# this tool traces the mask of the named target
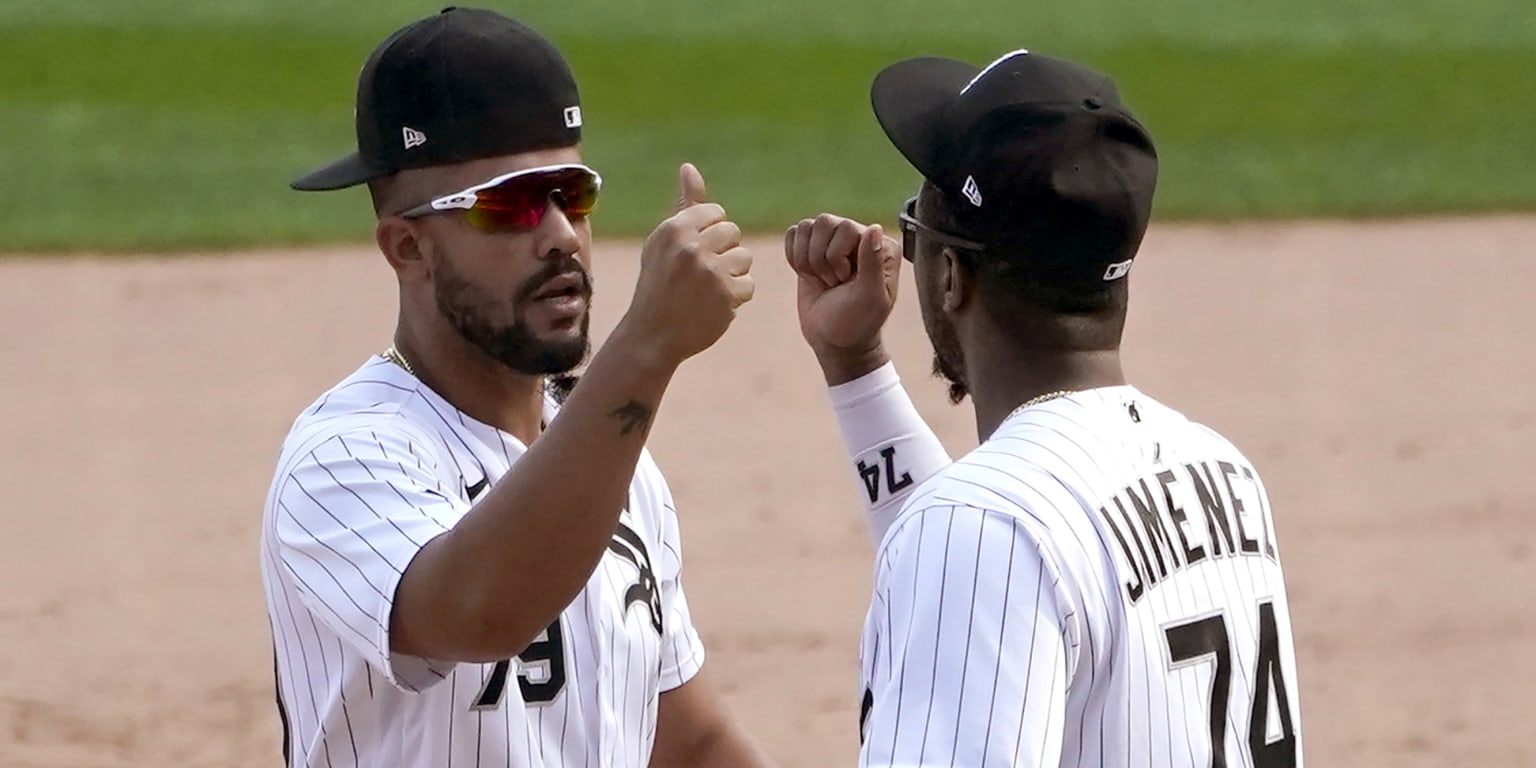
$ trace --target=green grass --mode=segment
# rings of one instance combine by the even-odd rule
[[[1536,208],[1536,90],[1536,8],[1529,1],[1311,0],[1249,7],[1209,0],[1081,0],[1071,3],[791,0],[760,2],[597,0],[510,3],[487,1],[545,31],[566,53],[581,82],[587,124],[584,152],[609,182],[595,225],[601,235],[642,235],[669,206],[677,162],[692,160],[703,169],[715,196],[750,230],[775,231],[801,216],[828,209],[886,222],[917,179],[885,141],[868,109],[867,84],[882,65],[902,56],[939,53],[980,63],[1020,46],[1075,58],[1110,72],[1158,142],[1163,167],[1156,214],[1163,219],[1307,216],[1379,216]],[[364,239],[371,219],[364,191],[302,195],[286,189],[288,179],[349,150],[356,71],[379,38],[438,3],[355,0],[53,0],[47,3],[0,3],[0,251],[180,249]]]

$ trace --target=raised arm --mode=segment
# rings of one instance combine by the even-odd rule
[[[739,306],[751,298],[750,256],[740,245],[740,233],[720,206],[703,202],[703,182],[691,165],[682,168],[680,211],[659,226],[642,248],[640,273],[631,307],[591,363],[550,427],[455,528],[424,546],[402,580],[392,621],[395,650],[417,656],[487,662],[520,652],[577,595],[593,571],[613,531],[653,418],[671,377],[682,361],[710,346],[725,332]]]
[[[307,451],[280,481],[275,529],[277,554],[313,611],[379,663],[393,679],[399,656],[428,661],[432,670],[442,673],[441,663],[498,661],[518,654],[559,615],[587,582],[613,533],[653,417],[674,372],[684,360],[715,343],[752,292],[750,255],[740,247],[740,233],[720,206],[702,202],[702,181],[691,166],[684,166],[684,203],[644,244],[634,301],[546,431],[466,513],[463,488],[454,488],[420,432],[399,429],[339,435]]]
[[[883,346],[882,329],[893,308],[898,289],[902,257],[899,244],[884,235],[883,228],[824,213],[790,228],[785,235],[785,257],[797,275],[797,307],[802,334],[822,369],[873,539],[878,543],[912,489],[951,462],[943,446],[912,405]]]

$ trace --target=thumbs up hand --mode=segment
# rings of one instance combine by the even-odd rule
[[[679,170],[679,182],[680,194],[674,212],[680,212],[694,205],[704,203],[706,199],[706,186],[702,175],[695,166],[690,163],[684,163]]]
[[[677,363],[711,346],[729,327],[738,307],[752,298],[754,287],[750,273],[752,256],[741,244],[741,231],[720,205],[706,201],[706,185],[697,167],[685,162],[679,169],[679,189],[673,215],[659,224],[642,247],[641,268],[631,306],[616,330],[635,343],[648,345],[666,362]]]

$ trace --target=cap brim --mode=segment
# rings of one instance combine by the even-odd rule
[[[871,88],[871,101],[877,119],[892,143],[923,176],[931,180],[942,173],[935,156],[939,147],[938,135],[946,110],[956,101],[967,84],[980,73],[980,69],[964,62],[940,57],[924,57],[901,61],[887,67],[876,76]]]
[[[300,191],[325,191],[336,190],[354,186],[390,174],[388,170],[374,167],[366,163],[356,152],[339,160],[299,178],[289,183],[292,189]]]

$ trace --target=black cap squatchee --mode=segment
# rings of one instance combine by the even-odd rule
[[[479,158],[579,144],[582,121],[578,89],[566,61],[548,40],[521,23],[489,10],[451,7],[398,30],[375,49],[359,75],[355,117],[358,151],[292,182],[293,189],[311,191],[342,189],[408,169],[452,164]]]
[[[1149,134],[1121,103],[1114,83],[1106,76],[1078,64],[1021,50],[1008,53],[983,69],[947,58],[918,58],[898,62],[878,73],[871,90],[874,113],[888,136],[910,163],[949,200],[962,235],[984,244],[987,255],[1016,258],[1038,280],[1068,288],[1094,290],[1126,276],[1148,225],[1157,174],[1157,157]]]

